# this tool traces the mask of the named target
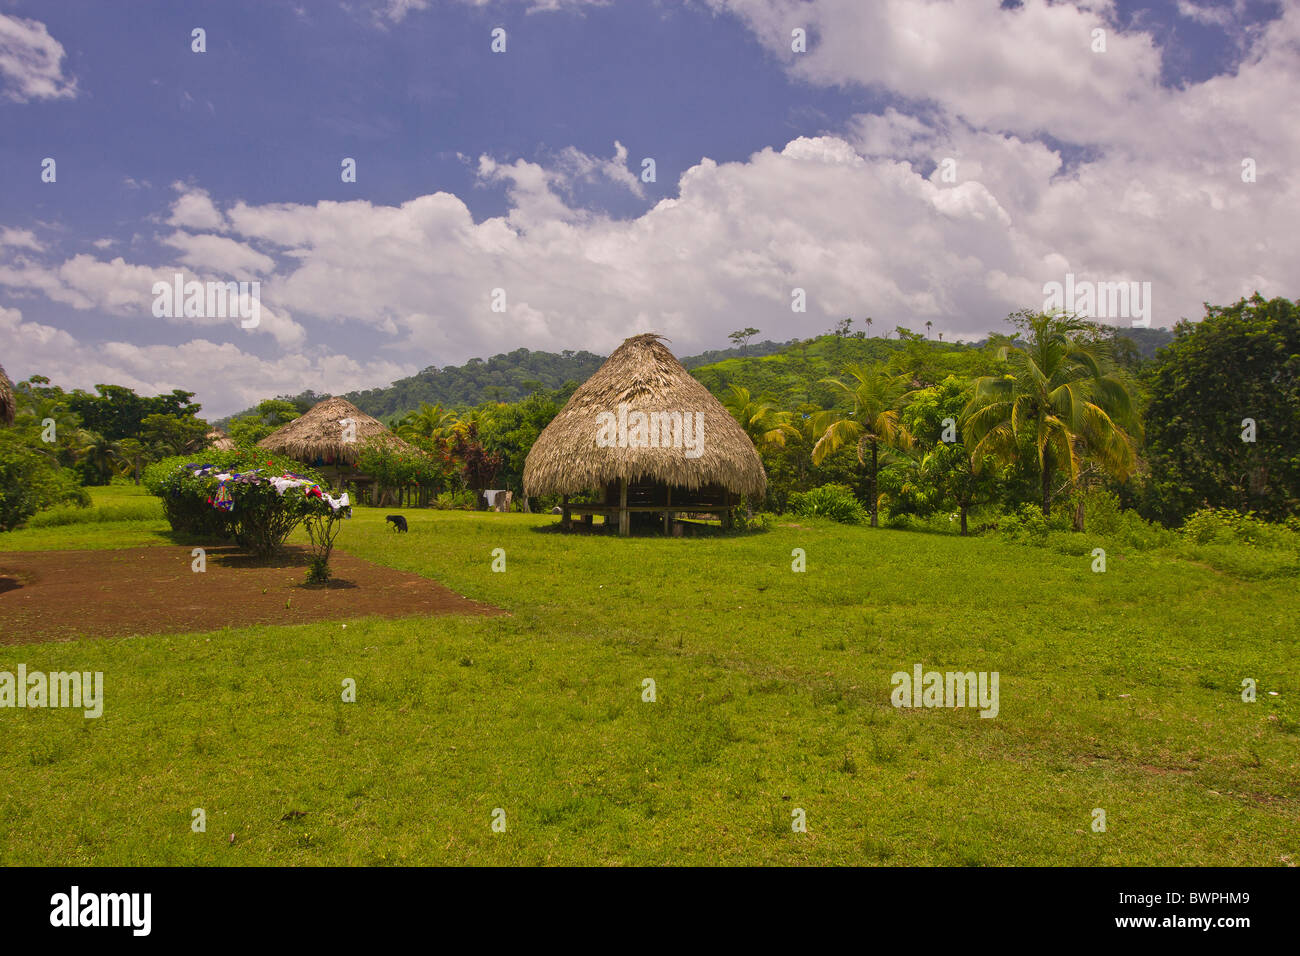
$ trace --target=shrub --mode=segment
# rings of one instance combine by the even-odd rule
[[[1300,537],[1290,524],[1271,524],[1259,519],[1254,512],[1241,512],[1226,508],[1203,508],[1189,516],[1180,531],[1187,541],[1195,545],[1224,544],[1241,544],[1270,549],[1300,549]]]
[[[323,511],[306,515],[304,525],[312,545],[313,554],[310,560],[306,580],[308,585],[325,585],[331,576],[329,562],[336,537],[341,529],[343,518],[350,516],[350,508],[331,509],[327,506]]]
[[[0,531],[10,530],[21,524],[41,509],[60,504],[71,504],[81,507],[90,506],[89,496],[70,473],[41,451],[28,445],[8,429],[0,429]]]
[[[400,449],[389,443],[371,440],[362,447],[357,464],[358,470],[374,478],[381,488],[400,488],[411,486],[435,490],[445,487],[452,467],[445,453],[434,456],[418,448]]]
[[[912,527],[913,521],[913,516],[906,512],[889,509],[886,514],[883,520],[884,526],[891,529],[904,530]]]
[[[855,497],[848,486],[839,484],[826,484],[807,492],[795,493],[790,496],[790,507],[795,514],[803,516],[822,516],[841,523],[854,524],[864,523],[867,517],[865,509]]]
[[[734,515],[734,530],[738,532],[763,532],[770,531],[775,525],[775,516],[767,512],[757,512],[751,515],[740,513]]]
[[[468,490],[440,493],[435,500],[435,508],[442,510],[476,510],[479,498],[475,492]]]
[[[1101,537],[1120,545],[1144,551],[1178,544],[1177,537],[1163,527],[1146,520],[1136,511],[1122,507],[1120,499],[1113,493],[1105,489],[1095,488],[1088,491],[1083,497],[1085,509],[1085,534],[1089,537]],[[1077,503],[1077,494],[1072,497],[1072,502]]]
[[[320,496],[322,488],[307,486],[278,490],[269,479],[291,474],[320,485],[320,477],[293,461],[252,449],[239,449],[234,451],[204,453],[202,462],[185,461],[185,456],[161,461],[146,470],[145,482],[150,491],[162,497],[165,512],[175,532],[233,537],[238,545],[258,555],[269,555],[280,549],[292,530],[307,517],[334,511]],[[223,482],[217,476],[222,473],[234,473],[239,476]]]
[[[310,586],[322,586],[328,583],[332,573],[328,565],[328,557],[313,554],[310,560],[305,582]]]
[[[207,538],[229,539],[233,533],[228,513],[210,507],[205,496],[191,493],[192,478],[182,465],[211,465],[224,468],[237,468],[251,462],[251,454],[246,450],[219,451],[207,450],[198,455],[180,456],[165,458],[146,467],[142,480],[147,490],[161,499],[165,516],[174,533]]]
[[[1065,531],[1070,529],[1069,522],[1062,513],[1053,514],[1050,518],[1044,516],[1038,506],[1031,504],[1023,504],[1016,512],[1003,516],[997,523],[997,532],[1005,539],[1016,542],[1041,545],[1045,543],[1050,532]]]

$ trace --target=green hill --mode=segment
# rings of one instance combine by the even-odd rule
[[[593,374],[606,357],[585,351],[564,350],[558,353],[520,349],[486,359],[474,358],[460,366],[429,367],[415,375],[395,381],[389,386],[346,393],[342,396],[368,414],[382,418],[403,415],[425,403],[456,407],[473,407],[488,401],[518,401],[539,388],[557,389],[569,382],[582,382]],[[689,368],[741,355],[758,356],[778,352],[792,343],[764,342],[746,347],[712,351],[684,358],[682,363]],[[276,397],[293,402],[303,411],[327,397],[309,390],[297,395],[281,395]],[[223,427],[232,419],[255,414],[255,405],[215,423]]]
[[[989,339],[974,343],[940,342],[915,334],[905,338],[859,337],[860,333],[843,337],[830,335],[781,343],[766,341],[741,348],[713,350],[680,359],[685,367],[717,395],[733,382],[746,386],[753,395],[767,395],[786,408],[805,402],[826,403],[832,396],[820,379],[838,374],[847,362],[892,360],[898,372],[910,372],[930,380],[951,373],[970,375],[986,371],[980,349]],[[343,394],[365,413],[384,419],[399,417],[425,403],[457,408],[474,407],[489,401],[514,402],[539,389],[559,389],[567,383],[585,382],[606,358],[587,351],[564,350],[558,353],[521,348],[486,359],[474,358],[459,366],[431,367],[385,386]],[[1131,340],[1131,356],[1146,360],[1173,337],[1167,329],[1121,329],[1116,337]],[[303,411],[326,397],[309,390],[294,396],[277,396],[295,403]],[[224,427],[232,419],[255,413],[251,407],[216,423]]]

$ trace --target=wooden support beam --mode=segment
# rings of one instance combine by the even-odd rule
[[[565,529],[571,528],[571,513],[569,505],[569,496],[566,494],[562,496],[562,519],[561,526]]]
[[[630,516],[627,510],[627,483],[626,479],[620,479],[620,498],[618,516],[618,532],[619,536],[628,536],[630,533]]]
[[[671,532],[672,518],[672,514],[671,510],[665,510],[663,517],[663,526],[664,534],[667,535]],[[666,488],[667,497],[666,504],[671,508],[671,485]]]

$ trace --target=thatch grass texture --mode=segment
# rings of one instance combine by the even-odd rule
[[[620,478],[632,482],[647,478],[680,488],[695,489],[716,484],[735,493],[759,497],[766,491],[766,476],[758,454],[745,432],[718,400],[685,369],[662,342],[662,335],[647,333],[628,338],[575,393],[539,437],[526,459],[523,478],[526,495],[569,494],[600,488]],[[602,413],[617,414],[620,405],[647,414],[658,412],[702,415],[703,431],[699,457],[691,458],[679,447],[623,447],[598,444]]]
[[[333,397],[318,403],[301,416],[278,429],[258,443],[259,447],[309,464],[321,459],[355,466],[363,448],[372,441],[382,441],[397,449],[415,451],[409,445],[398,438],[379,420],[364,413],[343,398]],[[348,430],[349,422],[354,426],[350,436]]]

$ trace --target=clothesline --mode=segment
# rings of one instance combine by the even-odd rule
[[[278,475],[262,474],[262,469],[253,469],[244,473],[216,471],[216,466],[191,464],[186,466],[196,478],[209,477],[217,479],[218,485],[215,495],[208,500],[216,508],[227,511],[233,511],[234,503],[228,484],[268,484],[281,496],[291,488],[302,488],[305,496],[318,498],[324,501],[335,511],[350,506],[349,494],[345,492],[338,498],[324,491],[318,483],[289,472]]]

